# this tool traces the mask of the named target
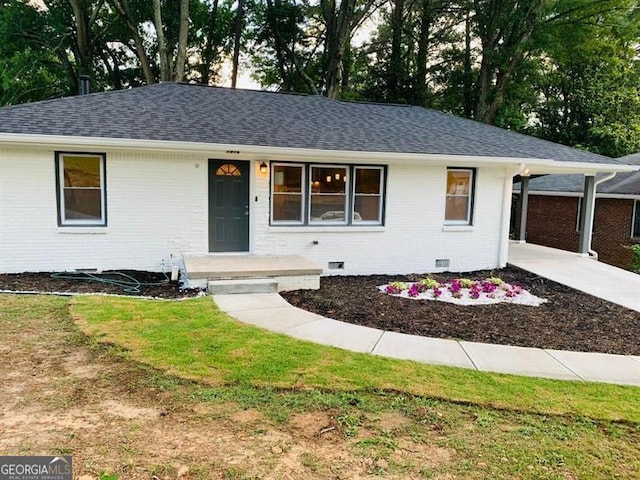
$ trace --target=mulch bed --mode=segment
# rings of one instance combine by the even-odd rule
[[[120,295],[129,295],[171,299],[198,296],[202,292],[197,289],[182,289],[180,283],[170,281],[163,273],[129,270],[119,270],[118,273],[105,271],[100,274],[92,274],[93,278],[85,275],[69,274],[77,278],[72,279],[54,278],[50,272],[7,274],[0,274],[0,290],[29,292],[58,293],[100,293]],[[105,282],[115,281],[122,283],[122,287]],[[105,281],[96,281],[98,277]],[[128,276],[123,276],[119,272]]]
[[[416,300],[393,297],[379,291],[377,286],[394,281],[415,281],[427,275],[364,276],[322,277],[320,290],[287,292],[282,295],[293,305],[337,320],[391,331],[424,336],[517,346],[636,355],[640,355],[640,313],[578,291],[514,267],[499,270],[457,274],[434,274],[429,276],[440,281],[465,276],[477,280],[496,275],[508,283],[522,285],[533,294],[548,300],[545,304],[535,307],[512,304],[465,306],[427,300]]]
[[[485,271],[461,274],[435,274],[430,276],[440,281],[461,277],[476,279],[497,276],[509,283],[522,285],[532,293],[549,301],[538,307],[508,304],[465,306],[425,300],[413,300],[389,296],[379,291],[377,286],[394,281],[415,281],[427,275],[363,276],[338,276],[322,278],[320,291],[308,290],[282,293],[284,297],[295,306],[332,318],[355,324],[415,335],[510,345],[568,350],[640,355],[640,313],[625,308],[583,293],[517,268],[509,267],[496,271]],[[85,279],[66,279],[52,278],[51,273],[0,274],[0,290],[69,293],[99,293],[141,296],[171,299],[198,296],[202,291],[195,289],[181,289],[180,282],[171,282],[161,273],[138,271],[119,271],[132,277],[141,283],[136,290]],[[129,280],[104,272],[106,279]]]

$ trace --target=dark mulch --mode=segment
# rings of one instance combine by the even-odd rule
[[[441,281],[458,277],[481,279],[491,276],[498,276],[509,283],[522,285],[532,293],[549,301],[538,307],[509,304],[462,306],[426,300],[415,300],[393,297],[379,291],[376,287],[393,281],[416,281],[426,275],[390,276],[350,276],[321,278],[321,290],[288,292],[282,295],[293,305],[332,318],[355,324],[416,335],[509,345],[579,351],[640,355],[640,313],[625,308],[580,292],[512,266],[501,270],[456,274],[430,275]]]
[[[75,273],[55,274],[76,277],[72,279],[60,278],[53,278],[51,273],[44,272],[11,274],[0,274],[0,290],[35,292],[77,293],[104,293],[108,294],[141,296],[171,299],[196,296],[201,292],[196,289],[181,289],[180,283],[170,281],[163,273],[129,270],[119,270],[118,273],[107,271],[89,276]],[[123,285],[116,285],[104,282],[116,281]],[[97,277],[104,281],[96,281]]]

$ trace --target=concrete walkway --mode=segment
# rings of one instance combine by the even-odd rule
[[[640,357],[594,353],[585,353],[496,345],[413,336],[355,325],[326,318],[294,307],[277,294],[238,294],[234,295],[217,295],[213,297],[219,308],[241,321],[300,339],[353,351],[432,364],[468,368],[483,371],[568,380],[581,380],[640,386]]]
[[[631,356],[576,352],[497,345],[414,336],[354,325],[326,318],[294,307],[277,294],[243,294],[239,295],[217,295],[213,298],[220,308],[239,320],[300,339],[353,351],[432,364],[468,368],[483,371],[568,380],[581,380],[640,386],[640,356]],[[576,254],[540,246],[513,242],[510,246],[509,263],[560,283],[640,312],[640,276]]]
[[[592,295],[640,312],[640,275],[596,261],[591,258],[575,253],[532,244],[520,244],[512,241],[509,248],[508,263],[541,276]]]

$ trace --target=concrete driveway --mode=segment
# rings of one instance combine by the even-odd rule
[[[640,275],[585,257],[580,254],[527,243],[511,242],[509,248],[508,263],[536,274],[592,295],[640,312]]]

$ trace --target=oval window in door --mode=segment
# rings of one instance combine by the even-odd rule
[[[235,165],[231,164],[222,164],[216,171],[216,176],[241,176],[241,172],[240,171]]]

